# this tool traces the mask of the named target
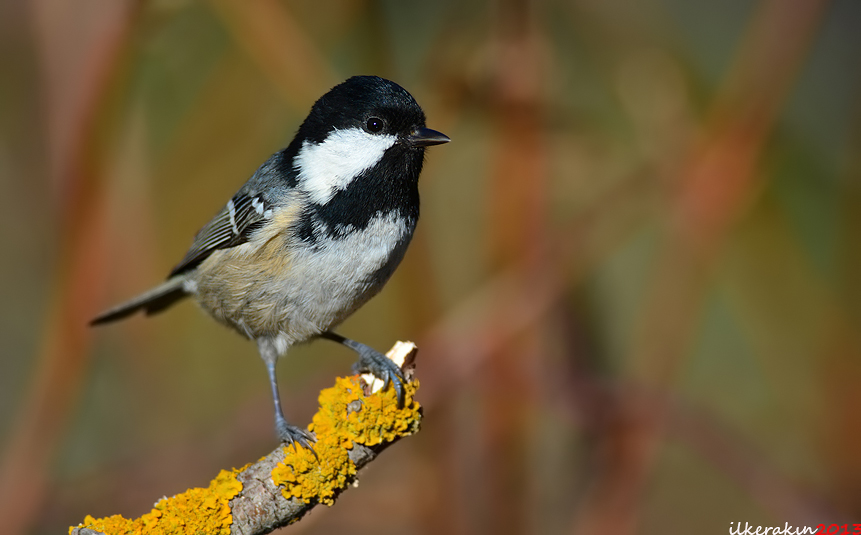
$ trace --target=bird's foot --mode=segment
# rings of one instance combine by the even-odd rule
[[[400,366],[384,355],[370,347],[366,345],[347,338],[331,331],[321,332],[321,337],[337,342],[353,350],[359,355],[359,359],[353,366],[353,372],[358,373],[370,373],[382,381],[384,390],[390,382],[395,390],[397,397],[397,404],[399,409],[404,407],[405,390],[404,385],[406,381]]]
[[[356,348],[359,355],[359,359],[353,366],[354,373],[369,373],[383,381],[383,390],[391,383],[396,392],[397,400],[397,405],[399,409],[404,407],[405,390],[404,387],[405,379],[402,371],[398,365],[384,355],[369,347],[362,344],[356,344],[360,347]]]
[[[275,430],[278,438],[281,442],[287,445],[292,445],[298,450],[298,446],[302,446],[310,451],[317,457],[316,453],[311,444],[316,443],[316,437],[312,432],[290,424],[283,419],[276,419]]]

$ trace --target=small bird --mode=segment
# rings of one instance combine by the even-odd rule
[[[404,256],[419,217],[418,183],[426,147],[450,142],[447,136],[425,126],[425,113],[410,94],[398,84],[376,76],[354,76],[336,86],[316,101],[289,145],[266,160],[215,217],[197,233],[190,248],[164,283],[95,317],[92,326],[116,321],[142,310],[147,316],[161,311],[190,295],[214,318],[255,342],[267,369],[274,402],[276,435],[282,442],[312,449],[313,433],[289,423],[283,415],[276,378],[276,363],[292,346],[320,337],[338,342],[359,354],[354,370],[372,374],[394,387],[400,407],[404,402],[403,374],[397,365],[372,348],[331,331],[382,289]]]

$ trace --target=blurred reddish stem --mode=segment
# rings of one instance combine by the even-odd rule
[[[797,73],[816,34],[828,3],[824,1],[792,0],[767,0],[760,6],[739,49],[724,86],[717,96],[710,115],[703,143],[689,156],[681,174],[679,193],[670,209],[668,227],[658,254],[646,301],[640,312],[629,364],[632,376],[662,390],[674,380],[696,328],[710,266],[717,255],[734,219],[755,185],[758,161]],[[614,457],[609,464],[612,472],[599,479],[573,526],[573,533],[620,535],[637,531],[639,505],[664,433],[666,408],[658,404],[649,410],[626,411],[628,417],[613,435],[608,436],[605,446]]]
[[[549,237],[546,223],[548,188],[547,140],[545,130],[545,97],[542,90],[546,85],[548,59],[540,30],[535,24],[532,1],[524,0],[502,0],[496,6],[495,34],[490,43],[492,52],[489,76],[489,100],[491,116],[495,119],[495,135],[488,192],[490,265],[505,265],[517,258],[525,258],[527,271],[537,280],[545,270],[542,242]],[[478,520],[488,532],[501,535],[522,533],[526,528],[524,509],[510,505],[523,498],[524,481],[528,480],[527,459],[529,416],[535,404],[534,389],[529,380],[534,375],[526,371],[538,361],[540,329],[530,328],[514,340],[499,345],[479,381],[483,403],[482,428],[483,454],[480,460],[487,481],[484,488],[488,498],[474,503],[487,503],[486,509],[478,511]]]
[[[50,305],[43,332],[31,387],[10,436],[0,467],[0,512],[4,530],[10,533],[25,533],[31,520],[40,510],[48,481],[48,471],[76,403],[88,362],[90,340],[87,319],[101,300],[106,262],[105,238],[102,234],[100,196],[95,141],[101,105],[111,87],[140,4],[133,1],[78,5],[44,0],[33,3],[37,37],[41,52],[51,146],[51,171],[57,194],[55,212],[60,214],[58,222],[60,251]],[[88,13],[70,16],[69,10],[81,11],[89,9]],[[85,27],[80,24],[81,19],[94,27]]]

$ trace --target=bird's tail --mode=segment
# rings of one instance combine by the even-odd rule
[[[103,312],[92,320],[89,325],[97,325],[112,322],[126,317],[142,310],[148,315],[156,313],[170,306],[189,294],[184,287],[185,277],[177,276],[169,279],[164,283],[128,301]]]

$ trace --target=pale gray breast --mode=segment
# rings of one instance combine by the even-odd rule
[[[313,244],[298,247],[292,251],[292,280],[285,292],[290,300],[298,299],[300,305],[305,308],[304,314],[329,327],[340,322],[378,292],[389,278],[403,257],[412,235],[415,224],[391,213],[376,216],[360,232],[347,232],[334,236],[319,235]]]
[[[375,216],[360,232],[345,231],[330,235],[321,229],[313,242],[297,241],[287,233],[262,232],[249,242],[234,248],[217,251],[199,267],[188,289],[196,294],[198,302],[214,317],[250,338],[279,337],[288,345],[303,341],[337,325],[379,291],[402,259],[415,227],[415,221],[407,221],[393,214]],[[292,215],[285,213],[285,220]]]

